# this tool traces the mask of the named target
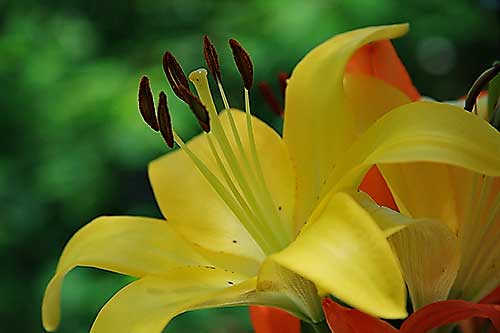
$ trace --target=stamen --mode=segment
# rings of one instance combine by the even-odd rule
[[[159,130],[158,123],[156,116],[153,98],[150,86],[149,78],[147,76],[143,76],[140,81],[138,96],[139,109],[143,119],[153,130],[157,131]]]
[[[166,143],[169,148],[173,148],[174,144],[174,140],[172,127],[171,120],[167,104],[167,98],[165,93],[161,90],[159,97],[158,112],[159,126],[160,132]]]
[[[287,84],[287,80],[289,77],[290,76],[286,73],[283,72],[278,75],[278,80],[282,96],[283,100],[285,100],[285,96]]]
[[[223,175],[224,178],[231,191],[237,200],[240,205],[246,213],[251,219],[251,221],[254,221],[259,224],[259,227],[262,228],[263,227],[261,221],[255,214],[250,207],[241,194],[223,163],[222,159],[216,148],[214,143],[210,134],[207,134],[207,139],[209,143],[210,148],[215,159],[219,169]]]
[[[226,188],[214,174],[210,170],[190,149],[183,141],[179,135],[174,130],[173,134],[175,141],[188,156],[217,193],[233,212],[256,241],[262,249],[265,254],[272,254],[275,250],[268,242],[266,236],[262,234],[262,229],[258,228],[253,224],[251,219],[239,205],[232,195],[228,192]]]
[[[194,71],[190,73],[189,78],[194,85],[201,100],[208,105],[208,111],[213,120],[214,129],[213,132],[217,140],[232,171],[242,188],[248,188],[247,183],[241,171],[235,154],[232,149],[216,110],[207,80],[207,71],[203,68]],[[231,109],[227,109],[229,119],[233,134],[248,173],[251,173],[251,168],[249,164],[248,159],[244,151],[242,143],[235,123],[233,118]],[[246,193],[251,197],[254,196],[250,193]]]
[[[500,73],[500,63],[496,63],[490,68],[483,72],[476,80],[473,84],[468,93],[466,98],[465,103],[464,109],[470,112],[472,112],[474,106],[476,102],[477,98],[481,92],[485,87],[496,75]]]
[[[207,71],[203,69],[191,73],[189,78],[195,85],[199,98],[190,91],[187,79],[180,65],[170,52],[165,53],[163,59],[163,69],[174,92],[179,98],[187,103],[205,132],[212,152],[226,184],[222,183],[204,163],[189,148],[173,130],[165,93],[160,93],[156,122],[161,134],[169,147],[177,143],[187,154],[198,169],[258,243],[267,255],[282,249],[289,243],[292,235],[281,219],[266,184],[257,153],[249,103],[249,91],[253,83],[253,67],[249,55],[236,40],[230,40],[230,44],[236,64],[243,80],[245,96],[245,109],[247,113],[247,127],[250,151],[245,151],[243,144],[222,86],[219,62],[215,47],[206,36],[204,42],[204,53],[210,70],[214,77],[227,111],[228,119],[240,154],[241,160],[237,156],[218,115],[208,84]],[[141,81],[140,94],[141,113],[150,126],[154,126],[150,110],[154,110],[154,103],[147,78]],[[219,147],[214,146],[213,135]],[[265,229],[272,225],[270,233]],[[212,124],[214,131],[209,131]]]
[[[200,97],[203,102],[209,105],[208,110],[210,116],[213,122],[213,133],[219,144],[230,169],[241,189],[253,212],[257,218],[256,221],[260,226],[263,223],[268,223],[269,219],[265,213],[270,211],[262,209],[267,205],[261,202],[266,198],[262,190],[261,182],[256,175],[245,152],[230,108],[227,111],[228,119],[239,151],[242,158],[241,165],[251,179],[247,180],[232,148],[215,109],[215,108],[208,84],[207,75],[207,70],[200,69],[192,72],[188,78],[193,82]],[[274,245],[277,241],[281,249],[284,243],[283,238],[283,233],[274,233],[270,236]],[[262,195],[259,195],[250,184],[255,184]],[[220,169],[223,174],[228,171],[223,170],[223,164]],[[240,194],[234,191],[233,193],[236,197]],[[220,82],[218,82],[220,89],[222,88]],[[227,177],[224,178],[229,181]]]
[[[244,83],[244,87],[248,90],[250,90],[252,86],[253,82],[253,65],[250,57],[248,53],[241,45],[238,41],[234,39],[230,39],[229,44],[232,50],[234,59],[236,64]]]
[[[265,211],[269,213],[267,223],[280,227],[280,231],[274,233],[276,237],[281,244],[287,244],[290,240],[292,235],[284,224],[279,215],[272,197],[266,184],[260,161],[258,156],[254,134],[252,117],[250,109],[249,94],[249,89],[251,89],[253,82],[253,65],[250,57],[247,51],[243,48],[239,42],[234,39],[230,39],[229,43],[232,50],[234,59],[243,81],[244,87],[244,94],[246,117],[247,133],[250,146],[250,150],[257,177],[255,177],[257,187],[262,196],[259,201],[265,209]]]
[[[271,111],[277,115],[277,116],[282,117],[284,113],[283,107],[281,106],[273,92],[271,87],[269,83],[265,82],[261,82],[260,84],[259,82],[259,89],[262,95],[270,108]]]
[[[185,87],[189,92],[189,87],[187,79],[180,65],[175,58],[171,53],[167,51],[163,57],[163,68],[166,76],[172,89],[177,97],[188,103],[187,98],[183,93],[180,87]]]
[[[222,79],[221,75],[220,66],[217,53],[215,47],[206,34],[204,37],[204,55],[206,63],[211,73],[215,80],[221,95],[225,109],[230,109],[229,104],[223,89],[222,84]]]
[[[203,130],[206,132],[210,132],[210,125],[209,116],[207,110],[205,106],[200,99],[190,92],[187,88],[183,86],[179,86],[181,93],[185,96],[185,100],[188,105],[193,113],[196,117]]]
[[[204,38],[204,54],[205,60],[210,71],[216,80],[217,81],[222,82],[220,68],[218,57],[216,50],[214,46],[211,42],[207,35],[205,35]]]
[[[281,219],[276,208],[276,206],[266,183],[262,167],[257,150],[253,127],[250,105],[249,93],[248,89],[244,88],[244,95],[247,130],[251,153],[257,174],[257,185],[263,195],[263,201],[268,212],[270,212],[271,221],[276,225],[281,226],[282,232],[278,232],[277,238],[282,242],[288,244],[291,239],[292,235],[290,235],[285,223]]]

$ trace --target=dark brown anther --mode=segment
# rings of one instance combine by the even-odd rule
[[[222,81],[219,62],[218,57],[216,50],[214,46],[206,34],[204,37],[204,47],[203,51],[205,60],[210,72],[218,82],[222,82]]]
[[[159,97],[158,112],[159,126],[160,132],[166,143],[169,148],[173,148],[174,144],[174,140],[171,119],[167,104],[167,98],[165,93],[161,90]]]
[[[283,72],[278,75],[278,80],[280,88],[281,93],[284,101],[285,98],[285,94],[287,85],[287,80],[289,77],[290,76],[286,73]]]
[[[178,97],[187,103],[187,102],[181,91],[180,87],[182,86],[189,90],[189,85],[186,77],[180,65],[176,59],[171,53],[167,51],[163,57],[163,68],[166,76],[172,89],[176,95]]]
[[[473,108],[476,103],[477,98],[481,92],[486,86],[494,77],[500,73],[500,63],[496,63],[490,68],[483,72],[475,81],[467,94],[464,109],[472,113]]]
[[[143,76],[140,81],[139,89],[138,94],[138,100],[139,108],[141,115],[143,119],[153,130],[157,131],[159,130],[157,118],[156,117],[154,103],[149,81],[149,79],[147,76]]]
[[[261,82],[260,84],[259,82],[259,87],[260,91],[268,105],[270,106],[271,111],[280,117],[282,117],[284,113],[284,111],[278,100],[273,93],[271,86],[266,82]]]
[[[197,119],[200,125],[205,132],[210,132],[210,127],[209,116],[206,107],[202,104],[201,100],[184,87],[181,87],[182,92],[186,98],[186,102]]]
[[[244,87],[248,90],[252,87],[253,81],[253,65],[250,57],[246,50],[242,47],[240,43],[234,39],[230,39],[229,44],[232,50],[234,60],[236,64],[244,83]]]

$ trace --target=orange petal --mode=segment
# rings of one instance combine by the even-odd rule
[[[381,40],[366,45],[359,49],[351,58],[346,68],[348,73],[363,74],[373,76],[401,90],[414,101],[420,100],[420,94],[413,84],[405,68],[397,54],[392,44],[389,40]]]
[[[279,309],[265,306],[250,306],[250,317],[256,333],[300,333],[300,321],[299,319],[284,311]]]
[[[485,318],[490,319],[497,330],[500,330],[500,306],[489,304],[479,304],[458,300],[448,300],[434,303],[427,305],[411,315],[401,326],[401,332],[408,333],[423,333],[430,329],[444,325],[471,318]]]
[[[369,332],[384,333],[394,333],[399,331],[386,322],[354,309],[350,309],[342,306],[334,302],[333,300],[326,298],[323,302],[323,308],[328,325],[333,332],[338,333],[365,333]]]
[[[365,192],[370,195],[375,202],[380,205],[390,208],[394,210],[398,210],[397,206],[386,182],[379,170],[376,166],[373,166],[367,173],[359,187],[359,189]]]

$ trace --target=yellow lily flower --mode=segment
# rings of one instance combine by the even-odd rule
[[[180,67],[169,52],[165,57],[165,71],[175,93],[189,104],[205,131],[187,143],[172,129],[165,94],[161,92],[157,122],[147,79],[140,81],[140,104],[144,119],[156,130],[160,129],[169,146],[176,142],[181,148],[152,162],[149,167],[149,174],[157,202],[167,221],[140,217],[100,217],[78,231],[65,247],[55,273],[46,290],[42,307],[44,328],[54,331],[59,323],[60,288],[65,275],[76,266],[91,266],[139,278],[119,291],[100,311],[91,330],[95,333],[112,332],[160,332],[173,317],[188,310],[220,306],[258,304],[279,307],[310,323],[324,321],[318,290],[332,295],[363,311],[386,318],[406,317],[406,293],[398,262],[386,237],[397,233],[413,220],[374,205],[370,198],[355,192],[365,173],[373,164],[430,161],[451,164],[493,176],[500,175],[500,137],[487,124],[453,106],[427,102],[407,104],[410,100],[396,89],[380,81],[361,75],[344,75],[346,63],[357,49],[371,42],[399,37],[409,29],[407,24],[360,29],[336,36],[312,50],[294,69],[287,88],[283,139],[262,122],[251,116],[248,91],[252,84],[252,68],[247,53],[235,42],[230,42],[244,83],[245,113],[230,108],[225,96],[213,46],[206,40],[205,54],[224,101],[225,110],[218,115],[211,95],[205,70],[194,71],[190,76],[200,99],[191,94]],[[372,119],[394,108],[372,125]]]

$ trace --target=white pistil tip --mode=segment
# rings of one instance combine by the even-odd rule
[[[201,68],[191,72],[189,75],[189,80],[195,84],[205,79],[207,79],[206,78],[208,74],[207,70],[205,68]]]

